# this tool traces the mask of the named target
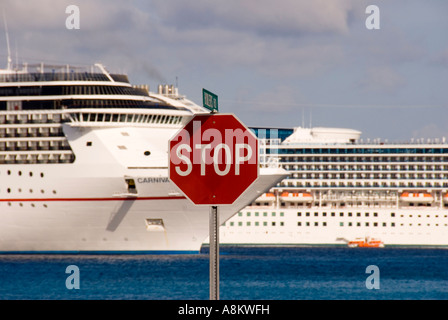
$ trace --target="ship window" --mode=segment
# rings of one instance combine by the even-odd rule
[[[301,222],[297,222],[297,226],[301,226]]]
[[[238,222],[238,226],[242,226],[242,222],[240,222],[242,221]]]
[[[301,216],[301,212],[297,212],[297,216]]]
[[[126,185],[127,183],[128,192],[131,193],[137,193],[137,191],[134,179],[125,179]]]
[[[247,215],[248,217],[251,216],[251,212],[247,212]]]
[[[242,216],[242,212],[240,212],[239,211],[238,216]]]
[[[257,220],[255,223],[255,226],[259,226],[259,222]]]
[[[339,226],[344,226],[344,224],[345,223],[341,222],[340,221]]]
[[[92,146],[92,141],[87,141],[86,144],[86,146]]]
[[[263,223],[263,226],[267,226],[267,222],[265,220]]]

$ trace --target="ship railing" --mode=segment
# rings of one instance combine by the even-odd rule
[[[184,116],[179,114],[158,112],[146,111],[142,110],[138,112],[134,110],[98,109],[81,109],[79,110],[71,110],[68,114],[68,123],[72,126],[115,126],[124,124],[134,126],[144,126],[151,125],[170,126],[180,127],[184,121]]]
[[[31,82],[54,81],[96,81],[119,82],[129,83],[127,75],[119,74],[112,74],[105,70],[105,68],[100,64],[96,64],[92,66],[87,66],[57,65],[51,65],[40,63],[42,64],[35,64],[31,65],[25,64],[21,70],[18,69],[6,74],[0,74],[0,82]]]

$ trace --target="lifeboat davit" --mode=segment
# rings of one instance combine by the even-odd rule
[[[404,202],[424,203],[432,203],[433,201],[434,200],[432,195],[428,193],[417,193],[407,192],[403,192],[400,197],[400,200]]]
[[[312,202],[313,200],[313,196],[309,193],[297,193],[283,192],[280,197],[282,201],[295,202]]]
[[[348,242],[348,247],[354,248],[357,247],[369,247],[380,248],[384,247],[384,243],[381,240],[373,238],[365,237],[367,238],[356,238],[355,240],[351,241]]]
[[[446,203],[448,203],[448,194],[446,194],[443,198],[443,202]]]
[[[271,202],[275,201],[275,195],[272,193],[265,193],[256,199],[256,202]]]

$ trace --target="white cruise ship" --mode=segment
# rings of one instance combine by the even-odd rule
[[[158,93],[151,93],[146,86],[131,86],[126,75],[109,73],[100,63],[88,68],[78,68],[71,66],[27,65],[15,70],[8,62],[8,68],[0,71],[0,253],[42,253],[47,252],[76,253],[99,252],[108,253],[131,252],[198,252],[209,231],[208,207],[192,205],[168,179],[168,140],[196,114],[207,111],[180,95],[174,86],[158,86]],[[257,181],[232,205],[220,208],[220,221],[225,221],[285,177],[283,169],[264,166]]]
[[[378,140],[364,141],[360,139],[361,132],[349,129],[317,128],[274,129],[253,128],[259,138],[265,138],[262,154],[267,160],[278,157],[281,166],[289,172],[289,176],[221,226],[220,231],[221,243],[232,244],[319,245],[382,246],[396,245],[405,246],[448,246],[448,145],[444,139],[421,139],[404,143],[390,143]]]

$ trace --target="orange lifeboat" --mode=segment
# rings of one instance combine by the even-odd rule
[[[351,241],[348,242],[348,247],[354,248],[357,247],[365,247],[380,248],[384,247],[384,243],[381,240],[373,238],[365,237],[367,238],[356,238],[355,240]]]
[[[432,195],[428,193],[423,193],[403,192],[400,197],[400,200],[404,202],[426,203],[430,203],[434,200]]]
[[[313,200],[313,196],[309,193],[297,193],[283,192],[280,197],[282,201],[295,202],[312,202]]]
[[[272,193],[264,193],[258,198],[257,198],[256,202],[271,202],[275,201],[275,195]]]

